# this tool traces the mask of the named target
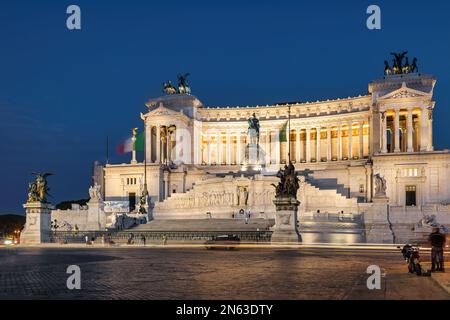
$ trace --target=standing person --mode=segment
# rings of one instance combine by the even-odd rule
[[[87,246],[89,243],[89,238],[86,234],[85,238],[85,242]]]
[[[445,271],[444,268],[444,254],[443,256],[444,246],[446,241],[445,236],[444,234],[440,233],[440,228],[438,227],[434,227],[436,228],[433,228],[432,232],[429,236],[429,240],[431,243],[432,249],[431,253],[432,265],[432,272],[437,271]]]
[[[142,240],[144,247],[146,244],[146,238],[144,234],[141,235],[141,240]]]
[[[163,236],[163,245],[166,245],[167,243],[167,236],[165,233]]]

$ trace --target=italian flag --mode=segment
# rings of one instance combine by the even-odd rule
[[[143,151],[144,149],[144,132],[140,132],[136,137],[135,146],[133,146],[132,136],[117,146],[116,150],[118,154],[123,154],[128,153],[133,151],[133,149],[136,151]]]
[[[282,142],[287,142],[288,126],[288,121],[285,122],[287,123],[284,123],[280,131],[279,132],[279,141]]]

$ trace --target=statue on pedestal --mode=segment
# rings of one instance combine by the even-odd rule
[[[147,209],[146,209],[148,201],[148,192],[145,186],[142,190],[141,195],[139,201],[139,213],[144,214],[146,214],[147,213]]]
[[[245,170],[250,170],[257,171],[261,170],[262,157],[260,155],[259,139],[260,135],[260,125],[255,113],[254,112],[252,117],[248,119],[248,128],[247,135],[248,139],[247,140],[248,142],[245,148],[244,162],[243,165],[242,170],[247,171]]]
[[[419,72],[417,64],[417,60],[416,56],[413,60],[412,64],[410,65],[409,72]]]
[[[385,60],[385,69],[384,71],[385,75],[391,75],[393,71],[391,67],[390,68],[389,64],[387,60]]]
[[[36,202],[47,203],[47,196],[50,189],[47,184],[47,177],[52,175],[52,173],[31,173],[36,176],[35,177],[35,181],[31,183],[29,183],[28,190],[28,197],[27,202]]]
[[[404,51],[400,53],[391,53],[392,56],[394,56],[392,64],[392,69],[389,65],[388,61],[385,60],[384,64],[385,64],[384,74],[388,75],[395,74],[393,75],[402,74],[417,73],[418,71],[417,62],[417,58],[414,58],[412,63],[410,65],[409,60],[408,56],[407,58],[408,51]]]
[[[53,174],[49,173],[32,173],[35,177],[35,181],[30,183],[28,187],[28,194],[27,203],[23,205],[26,210],[26,222],[25,227],[21,235],[20,240],[22,244],[38,244],[48,242],[50,241],[51,221],[51,211],[53,207],[47,200],[50,188],[48,187],[47,178]]]
[[[173,86],[171,81],[169,80],[163,84],[163,88],[164,92],[165,93],[169,95],[176,94],[177,92],[176,88]]]
[[[289,165],[285,165],[284,170],[280,169],[277,174],[277,177],[280,178],[278,185],[271,184],[275,187],[276,191],[274,202],[276,208],[275,221],[275,226],[272,228],[273,232],[271,242],[297,242],[301,241],[301,236],[298,229],[298,207],[300,203],[297,199],[297,192],[300,186],[298,177],[295,171],[295,167],[290,160]]]
[[[297,192],[299,188],[299,180],[295,171],[295,168],[291,161],[289,161],[289,165],[285,165],[284,170],[280,169],[277,174],[277,177],[280,178],[280,182],[276,185],[272,184],[276,188],[276,193],[275,198],[286,198],[297,199]]]
[[[248,129],[248,133],[250,137],[250,143],[259,144],[260,128],[259,120],[256,118],[256,114],[254,113],[253,112],[253,117],[248,119],[248,123],[249,125]]]
[[[89,188],[89,194],[90,198],[89,202],[93,201],[94,202],[98,202],[102,201],[101,188],[101,186],[96,183],[92,186]]]
[[[181,94],[190,94],[191,92],[191,91],[187,78],[190,74],[189,73],[183,74],[185,75],[180,74],[176,77],[178,77],[178,93]]]

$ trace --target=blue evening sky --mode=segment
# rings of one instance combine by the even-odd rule
[[[56,175],[49,179],[53,202],[87,197],[93,160],[105,161],[106,135],[111,140],[111,162],[125,162],[130,157],[113,155],[114,147],[128,135],[133,126],[142,126],[139,116],[148,98],[161,95],[161,82],[170,79],[175,82],[177,73],[190,72],[193,93],[206,105],[218,106],[268,104],[283,101],[302,101],[353,96],[367,93],[368,82],[382,76],[385,59],[391,59],[389,52],[408,50],[410,58],[417,56],[420,71],[437,76],[434,134],[436,148],[450,147],[450,109],[450,40],[450,1],[245,1],[95,1],[3,0],[0,5],[0,173],[1,180],[0,213],[21,213],[32,171],[50,171]],[[82,12],[82,31],[69,31],[66,27],[66,8],[71,4],[80,5]],[[371,4],[380,5],[382,12],[382,31],[371,31],[366,28],[366,9]]]

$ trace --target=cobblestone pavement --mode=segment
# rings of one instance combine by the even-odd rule
[[[0,248],[0,299],[450,299],[449,295],[429,277],[419,277],[407,273],[405,264],[398,252],[351,251],[322,249],[239,249],[232,251],[198,249],[154,248],[109,248],[105,249],[85,248],[23,248]],[[379,265],[386,274],[382,282],[382,290],[368,290],[366,286],[366,268],[370,265]],[[81,290],[69,290],[66,286],[66,268],[73,263],[81,268]]]

